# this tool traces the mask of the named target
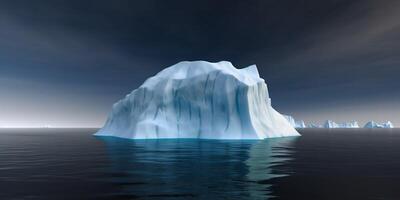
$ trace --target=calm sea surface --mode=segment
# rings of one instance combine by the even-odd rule
[[[317,199],[400,199],[400,129],[308,129],[300,130],[303,136],[259,141],[176,140],[129,140],[106,137],[97,137],[91,136],[97,129],[0,129],[0,199],[209,199]]]

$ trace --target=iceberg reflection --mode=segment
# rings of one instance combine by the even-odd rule
[[[184,140],[180,139],[162,140],[130,140],[107,137],[100,138],[105,143],[110,162],[109,167],[106,172],[110,181],[118,188],[111,196],[137,197],[154,199],[160,199],[168,197],[186,199],[190,198],[201,199],[209,198],[214,199],[228,198],[232,199],[267,198],[269,193],[267,185],[259,182],[275,177],[284,175],[270,168],[288,161],[292,153],[290,149],[293,142],[296,138],[281,138],[257,141]]]
[[[251,199],[264,199],[269,196],[270,192],[269,188],[271,185],[264,183],[271,179],[290,175],[288,169],[279,169],[279,166],[284,164],[288,161],[292,160],[292,156],[294,152],[293,147],[294,143],[298,137],[288,137],[284,138],[277,138],[260,141],[253,144],[249,150],[249,157],[245,162],[248,167],[248,173],[245,177],[249,180],[248,189],[250,196],[251,194]]]

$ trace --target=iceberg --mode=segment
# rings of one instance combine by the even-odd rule
[[[290,124],[291,125],[293,126],[291,127],[295,127],[296,126],[296,122],[294,118],[291,116],[287,115],[283,115]]]
[[[326,128],[359,128],[358,122],[356,121],[340,123],[337,123],[331,120],[327,120],[324,125],[323,127]]]
[[[389,121],[386,122],[382,124],[376,123],[375,121],[371,121],[367,123],[366,123],[364,127],[365,128],[394,128],[393,124]]]
[[[212,139],[260,139],[289,136],[298,136],[299,134],[282,115],[272,107],[266,83],[259,75],[256,65],[241,69],[235,68],[230,62],[224,61],[213,63],[202,61],[183,61],[167,68],[146,80],[140,87],[134,90],[123,99],[114,104],[105,124],[95,135],[100,136],[112,136],[133,139],[187,138]]]
[[[339,128],[339,125],[333,121],[331,120],[327,120],[324,125],[323,127],[326,128]]]
[[[383,128],[383,126],[373,121],[369,121],[371,122],[367,122],[364,127],[365,128]]]
[[[297,121],[291,116],[287,115],[283,115],[294,128],[304,128],[308,127],[306,126],[304,121],[303,120]]]
[[[360,128],[357,121],[350,121],[352,122],[347,122],[340,124],[339,125],[340,128]]]
[[[394,124],[393,126],[392,122],[388,121],[382,125],[384,126],[382,127],[387,128],[394,128]]]
[[[307,127],[304,121],[302,120],[298,121],[296,123],[296,128],[307,128]]]
[[[307,128],[323,128],[323,126],[312,123],[308,125]]]

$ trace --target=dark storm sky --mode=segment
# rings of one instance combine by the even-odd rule
[[[37,126],[49,124],[55,126],[100,126],[104,121],[113,103],[137,87],[147,78],[162,69],[182,60],[206,60],[211,61],[230,60],[238,69],[256,63],[261,75],[267,81],[274,107],[279,111],[310,122],[321,122],[327,119],[339,121],[356,120],[364,123],[368,120],[389,120],[400,126],[400,2],[392,0],[323,0],[203,1],[107,0],[81,0],[77,1],[43,0],[34,1],[0,0],[0,126]]]

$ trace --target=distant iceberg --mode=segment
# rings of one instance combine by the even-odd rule
[[[323,125],[314,124],[312,123],[308,125],[307,124],[307,128],[360,128],[360,127],[357,121],[346,122],[342,123],[337,123],[331,120],[327,120]],[[394,128],[394,125],[391,123],[393,122],[388,121],[384,123],[380,124],[373,121],[369,121],[371,122],[366,123],[364,127],[365,128]]]
[[[365,128],[394,128],[393,124],[389,121],[386,122],[381,124],[374,122],[376,121],[371,121],[367,123],[366,123],[364,127]]]
[[[307,127],[304,121],[302,120],[297,121],[291,116],[287,115],[283,115],[294,128],[307,128]]]
[[[356,121],[340,123],[337,123],[331,120],[327,120],[324,125],[323,127],[326,128],[359,128],[358,122]]]
[[[296,123],[296,128],[307,128],[307,127],[304,121],[302,120],[298,121]]]
[[[384,126],[382,127],[387,128],[394,128],[394,126],[391,121],[388,121],[382,125]]]
[[[272,108],[267,87],[264,81],[259,75],[255,65],[241,69],[237,69],[229,62],[224,61],[216,63],[201,61],[190,62],[186,61],[174,65],[163,70],[154,76],[146,80],[141,86],[130,93],[123,99],[114,104],[112,110],[103,128],[94,135],[103,136],[113,136],[134,139],[181,138],[224,139],[259,139],[289,136],[298,136],[299,134],[282,115]]]
[[[331,120],[327,120],[324,125],[323,127],[326,128],[339,128],[339,125],[333,121]]]
[[[308,126],[307,124],[307,128],[323,128],[323,126],[321,125],[316,124],[312,123],[311,122]]]
[[[339,127],[342,128],[360,128],[358,122],[356,121],[350,121],[352,122],[347,122],[339,124]]]

